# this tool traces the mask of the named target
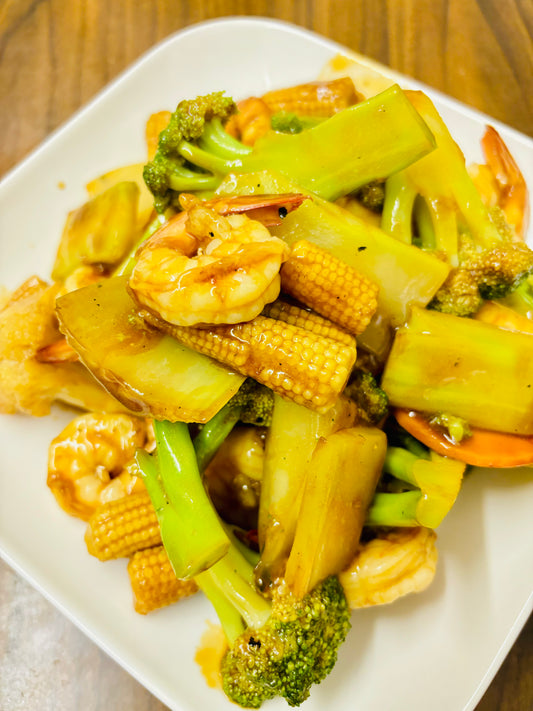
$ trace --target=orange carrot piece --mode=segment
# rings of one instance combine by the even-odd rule
[[[510,468],[533,464],[533,436],[525,436],[487,430],[479,428],[471,427],[472,436],[459,443],[454,443],[442,433],[430,425],[426,418],[420,413],[403,409],[396,409],[394,415],[399,424],[411,435],[437,453],[466,463],[475,466],[494,468]]]

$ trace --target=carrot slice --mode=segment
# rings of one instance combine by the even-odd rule
[[[431,426],[427,420],[421,413],[403,409],[396,409],[394,413],[396,419],[403,428],[418,440],[439,454],[476,466],[494,468],[510,468],[533,464],[533,436],[523,436],[471,427],[472,436],[459,443],[454,443],[443,434]]]

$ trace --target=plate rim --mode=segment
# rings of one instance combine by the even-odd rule
[[[138,57],[45,137],[45,139],[5,173],[0,180],[0,199],[5,188],[35,161],[42,154],[49,150],[58,138],[97,106],[125,80],[160,52],[164,52],[168,46],[184,37],[196,34],[217,25],[266,27],[307,38],[329,50],[353,57],[369,67],[399,81],[407,81],[411,85],[427,92],[453,110],[477,121],[489,122],[496,127],[505,131],[533,151],[533,138],[494,118],[434,88],[359,53],[314,31],[287,21],[269,17],[238,15],[215,18],[197,22],[174,32],[156,43]],[[7,551],[0,537],[0,557],[18,574],[24,579],[101,649],[156,697],[172,708],[177,708],[175,699],[168,697],[164,690],[156,688],[143,672],[136,670],[125,660],[104,640],[95,633],[65,604],[56,598],[32,572],[25,568]],[[533,590],[507,633],[495,656],[462,711],[473,711],[494,678],[533,610]]]

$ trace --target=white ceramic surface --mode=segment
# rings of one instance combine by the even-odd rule
[[[387,709],[418,711],[455,711],[473,709],[511,646],[531,610],[533,583],[533,532],[531,524],[533,477],[522,470],[508,473],[478,471],[468,477],[456,506],[439,531],[440,560],[435,583],[423,595],[407,597],[390,607],[364,610],[353,615],[353,628],[331,676],[312,693],[305,709],[380,711]],[[270,20],[236,18],[197,25],[165,40],[127,71],[52,136],[0,184],[0,284],[13,288],[34,272],[47,278],[66,212],[84,201],[84,184],[91,178],[120,165],[143,160],[143,125],[151,111],[173,107],[179,99],[222,88],[236,98],[315,78],[326,61],[343,48],[302,29]],[[58,410],[45,419],[0,416],[0,554],[128,671],[171,708],[186,711],[229,711],[236,708],[206,685],[192,657],[207,619],[216,619],[201,595],[144,618],[133,612],[125,561],[102,564],[88,556],[83,540],[84,524],[62,513],[45,485],[47,446],[71,415]],[[479,142],[487,118],[428,89],[469,161],[480,159]],[[533,141],[491,120],[501,132],[533,187]],[[280,700],[269,703],[268,708],[288,708]],[[403,86],[421,86],[406,78],[399,78]]]

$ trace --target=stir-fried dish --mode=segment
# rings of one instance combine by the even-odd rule
[[[428,96],[390,84],[374,95],[345,61],[338,63],[339,77],[274,91],[236,103],[222,91],[181,101],[174,112],[158,111],[146,124],[147,162],[118,168],[88,184],[88,201],[68,215],[49,282],[34,275],[11,294],[0,311],[0,410],[46,415],[55,401],[81,409],[50,445],[47,484],[64,511],[85,521],[87,552],[103,561],[126,556],[136,611],[145,614],[201,591],[213,604],[223,632],[202,646],[197,657],[209,681],[242,707],[256,707],[277,695],[298,706],[334,666],[356,608],[393,602],[399,596],[424,590],[434,578],[437,563],[436,530],[452,508],[470,466],[505,468],[533,464],[533,253],[526,244],[529,193],[518,167],[495,128],[487,127],[482,143],[486,163],[470,167]]]

